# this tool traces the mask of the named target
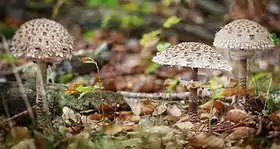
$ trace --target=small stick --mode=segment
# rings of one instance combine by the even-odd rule
[[[116,92],[118,93],[125,97],[130,98],[141,98],[158,99],[163,99],[167,100],[165,99],[176,100],[182,100],[186,98],[188,98],[189,94],[189,92],[173,93],[139,93],[133,92],[121,91]]]

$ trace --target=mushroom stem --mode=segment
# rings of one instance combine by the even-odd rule
[[[197,100],[198,96],[197,95],[197,89],[196,87],[192,88],[192,86],[189,90],[190,95],[189,96],[189,111],[188,109],[189,120],[192,122],[197,122],[198,120],[198,116],[197,109],[198,105]],[[198,79],[198,68],[193,68],[193,71],[192,69],[190,79],[194,81],[197,81]],[[185,101],[185,105],[187,102],[188,101]]]
[[[39,62],[37,63],[38,67],[36,81],[36,111],[37,123],[37,127],[41,129],[44,128],[49,128],[52,126],[51,121],[50,112],[47,99],[46,93],[45,86],[47,82],[47,64],[43,62]]]
[[[238,77],[239,85],[242,89],[246,89],[247,87],[247,59],[240,60],[240,65]]]

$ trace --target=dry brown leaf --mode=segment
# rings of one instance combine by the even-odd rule
[[[123,127],[123,131],[127,132],[132,131],[136,131],[139,127],[139,125],[135,124],[133,125],[126,125]]]
[[[209,113],[211,109],[212,103],[213,105],[213,107],[215,110],[220,112],[225,110],[227,105],[223,102],[218,100],[212,101],[214,100],[209,100],[209,101],[199,106],[201,108],[204,110]]]
[[[210,100],[205,103],[199,106],[199,108],[200,108],[206,111],[206,112],[210,112],[211,107],[213,103],[213,100]]]
[[[172,107],[167,109],[168,114],[172,116],[177,117],[181,116],[182,114],[181,110],[175,105],[172,105]]]
[[[227,119],[232,122],[237,123],[238,123],[247,118],[248,118],[248,116],[247,112],[239,109],[233,109],[229,111],[228,111],[227,115]]]
[[[91,114],[87,117],[91,120],[97,120],[98,121],[102,119],[102,115],[97,113],[93,113],[95,114]]]
[[[97,109],[100,111],[102,111],[104,113],[111,112],[115,112],[115,108],[111,105],[105,104],[100,104]]]
[[[142,104],[140,100],[138,99],[125,98],[126,103],[127,103],[132,111],[135,115],[140,115],[141,113],[141,108]]]
[[[182,130],[186,131],[190,130],[194,128],[194,126],[191,122],[187,121],[185,122],[179,122],[178,124],[178,122],[173,125],[174,126]]]
[[[280,111],[278,111],[274,113],[269,115],[269,117],[268,115],[269,119],[279,124],[280,124]]]
[[[119,111],[118,118],[120,121],[128,121],[129,120],[132,115],[133,117],[133,112],[131,111],[121,111],[120,113]]]
[[[27,127],[16,126],[18,127],[14,127],[10,130],[9,134],[12,138],[12,139],[16,141],[20,141],[25,139],[29,137],[29,131]]]
[[[222,96],[229,97],[236,95],[239,96],[245,96],[254,92],[256,90],[253,88],[249,89],[235,88],[228,88],[224,90],[222,94]]]
[[[76,89],[82,85],[80,84],[73,84],[69,86],[68,87],[65,92],[67,94],[71,94],[69,95],[74,94],[79,92],[76,90]]]
[[[167,109],[167,103],[163,103],[159,105],[157,105],[157,106],[154,110],[152,114],[153,116],[157,116],[163,114]]]
[[[152,102],[148,100],[144,100],[146,101],[143,101],[141,108],[141,114],[152,114],[155,109],[157,106],[157,104]]]
[[[189,140],[190,144],[195,147],[211,149],[224,149],[225,143],[223,139],[221,138],[219,138],[213,135],[205,133],[201,133],[193,137]]]
[[[178,122],[184,122],[188,120],[188,115],[181,117],[179,121],[178,119]]]
[[[83,125],[75,125],[77,126],[72,126],[67,128],[67,131],[72,134],[76,134],[80,133],[83,129],[84,128]]]
[[[121,124],[112,123],[111,124],[105,125],[102,127],[102,131],[106,134],[110,134],[113,135],[118,133],[122,131],[123,131],[124,126],[120,125]]]
[[[257,131],[253,128],[247,127],[245,126],[240,127],[234,128],[234,131],[230,134],[228,135],[226,139],[229,140],[233,140],[231,141],[243,139],[248,137],[252,135],[255,135],[253,134]]]
[[[36,148],[35,144],[34,139],[28,139],[24,140],[20,142],[12,147],[10,148],[13,149],[36,149]]]

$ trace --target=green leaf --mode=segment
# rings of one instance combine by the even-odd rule
[[[169,28],[174,25],[180,22],[181,19],[175,16],[172,16],[170,17],[164,22],[163,27],[165,28]]]
[[[87,4],[86,2],[87,6],[91,7],[102,6],[103,4],[103,0],[87,0]]]
[[[171,5],[172,4],[172,0],[162,0],[161,2],[163,6],[167,7]]]
[[[122,7],[123,9],[129,12],[137,12],[138,10],[139,9],[137,4],[131,2],[129,3],[123,4]]]
[[[159,52],[161,52],[165,50],[169,47],[171,46],[171,44],[166,42],[167,43],[159,43],[156,47]]]
[[[104,6],[102,7],[116,8],[118,5],[118,1],[116,0],[87,0],[87,6],[92,7],[99,7]]]
[[[13,55],[9,54],[1,54],[0,59],[8,63],[11,63],[16,61],[16,59]]]
[[[82,62],[85,63],[89,64],[93,64],[97,65],[97,62],[93,59],[89,57],[85,57]]]
[[[168,92],[172,92],[170,91],[178,84],[179,80],[177,79],[168,79],[164,81],[167,82],[169,84],[166,88],[167,93]]]
[[[225,89],[223,88],[220,88],[212,90],[212,97],[211,95],[212,99],[220,99],[225,97],[223,96],[222,95],[222,94]]]
[[[113,14],[112,13],[108,13],[110,14],[105,15],[102,20],[101,24],[101,28],[106,28],[109,23],[112,19],[113,18]]]
[[[103,0],[104,3],[106,7],[112,8],[116,8],[118,5],[118,0]]]
[[[143,47],[144,46],[148,44],[155,38],[159,36],[162,32],[162,30],[160,29],[153,31],[149,33],[144,34],[140,41],[140,43]]]
[[[83,87],[85,86],[80,86],[76,88],[77,91],[81,93],[86,93],[93,92],[93,88],[89,86],[87,86]]]
[[[139,8],[140,10],[139,11],[146,14],[151,12],[152,10],[153,9],[151,4],[146,2],[142,2],[139,7],[141,8]]]
[[[162,65],[155,63],[153,63],[147,67],[145,71],[146,74],[150,74],[151,73],[160,67]]]
[[[59,82],[64,84],[65,83],[69,82],[73,77],[73,74],[72,73],[68,73],[68,74],[63,75],[59,77]]]
[[[273,42],[277,45],[279,46],[280,42],[280,40],[274,32],[272,35]]]
[[[92,42],[93,39],[95,35],[95,31],[88,31],[83,34],[84,39],[90,42]]]

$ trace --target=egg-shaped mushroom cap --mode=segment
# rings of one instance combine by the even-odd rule
[[[39,61],[53,63],[58,63],[65,59],[71,59],[73,52],[74,46],[74,42],[72,37],[64,27],[59,23],[55,21],[44,18],[37,18],[39,19],[34,19],[26,22],[19,27],[12,39],[12,43],[10,49],[14,56],[18,58],[26,58],[33,61]]]
[[[203,68],[221,70],[231,71],[233,69],[232,68],[228,62],[228,61],[224,59],[222,55],[219,53],[213,48],[212,47],[202,43],[192,42],[184,42],[173,46],[171,46],[165,50],[161,52],[158,52],[156,56],[153,57],[152,61],[159,64],[164,65],[179,66],[183,67],[198,68]]]
[[[215,38],[213,44],[216,48],[229,48],[233,49],[252,50],[264,50],[273,48],[275,45],[273,42],[272,36],[267,29],[258,23],[250,20],[244,19],[239,19],[227,24],[219,31],[215,34]]]

